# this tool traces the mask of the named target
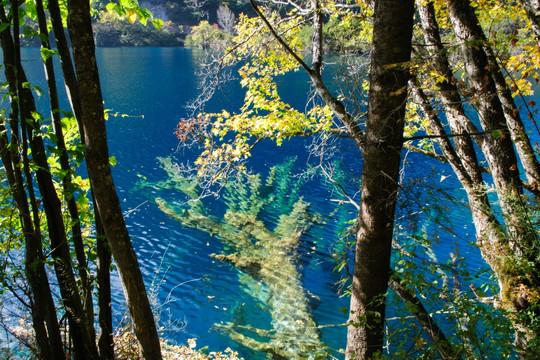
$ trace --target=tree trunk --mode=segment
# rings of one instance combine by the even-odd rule
[[[462,100],[457,87],[439,33],[432,4],[418,1],[418,7],[431,66],[446,79],[438,84],[439,90],[435,94],[441,101],[453,134],[461,134],[454,142],[454,149],[428,101],[417,85],[412,85],[415,96],[438,139],[441,148],[467,193],[470,208],[477,235],[477,243],[484,258],[494,271],[499,281],[501,292],[502,307],[517,315],[521,311],[516,308],[519,298],[525,296],[523,289],[538,287],[534,230],[530,228],[522,197],[522,191],[513,146],[514,142],[533,191],[537,176],[538,162],[533,158],[529,140],[524,130],[498,64],[488,44],[468,1],[448,1],[448,7],[456,35],[462,44],[461,48],[472,96],[484,134],[473,136],[487,159],[501,204],[506,229],[500,224],[486,195],[484,182],[480,174],[480,168],[472,147],[467,145],[468,135],[462,129],[478,132],[463,110]],[[528,321],[521,316],[510,316],[518,333],[518,348],[523,351],[535,330],[527,326]],[[492,136],[493,129],[504,135],[498,137]],[[523,259],[530,265],[523,266]]]
[[[24,71],[21,65],[19,51],[18,36],[18,27],[15,25],[13,38],[4,30],[2,40],[3,46],[13,50],[4,53],[7,68],[15,72],[11,77],[10,88],[17,94],[21,120],[20,124],[22,134],[27,136],[32,152],[32,159],[38,167],[36,171],[36,178],[40,190],[41,198],[48,225],[49,239],[51,243],[51,254],[55,260],[54,266],[63,302],[66,308],[70,325],[70,333],[73,339],[76,355],[82,359],[97,358],[97,349],[93,338],[89,329],[93,326],[91,320],[87,318],[83,312],[74,275],[71,266],[71,259],[67,243],[60,202],[57,195],[47,162],[46,153],[42,138],[34,133],[34,129],[39,129],[39,124],[33,116],[36,111],[34,100],[30,89],[23,86],[27,81]],[[13,24],[19,24],[17,6],[14,1],[12,4]]]
[[[41,245],[41,235],[35,231],[28,205],[26,193],[24,191],[24,181],[17,163],[12,163],[12,157],[5,127],[0,124],[0,155],[21,221],[25,242],[25,272],[31,292],[32,299],[30,299],[32,320],[37,342],[42,358],[54,360],[64,358],[63,346],[54,303],[46,272],[44,265],[45,261]]]
[[[463,0],[448,0],[449,13],[457,38],[461,44],[461,52],[466,64],[465,68],[474,96],[478,99],[477,104],[479,119],[486,134],[482,149],[490,168],[506,226],[506,247],[491,246],[483,251],[484,257],[496,261],[507,259],[506,263],[497,274],[501,285],[501,306],[512,313],[510,317],[516,330],[516,344],[523,358],[537,358],[538,354],[534,344],[539,334],[540,328],[534,325],[534,317],[539,316],[539,306],[536,294],[540,288],[538,242],[534,230],[531,226],[522,196],[521,182],[516,164],[516,158],[509,129],[495,84],[497,80],[491,72],[493,65],[489,63],[489,55],[491,51],[486,51],[488,44],[469,1]],[[490,132],[496,129],[502,132],[502,137],[491,136]],[[478,240],[487,243],[486,239]]]
[[[399,174],[403,134],[405,107],[409,69],[407,63],[410,59],[414,1],[410,0],[380,0],[375,3],[373,39],[368,110],[365,136],[361,200],[356,239],[355,260],[352,289],[346,355],[346,359],[370,359],[382,354],[384,337],[385,295],[388,287],[394,215],[399,183]]]
[[[540,0],[520,0],[522,5],[525,10],[533,31],[535,35],[536,40],[539,46],[540,46]]]
[[[83,127],[86,147],[85,156],[89,176],[92,186],[96,208],[98,212],[121,278],[128,307],[130,311],[136,336],[144,359],[160,359],[161,355],[159,339],[143,280],[124,220],[118,197],[114,185],[110,167],[104,116],[104,111],[95,53],[91,23],[89,2],[85,0],[68,0],[68,27],[72,43],[79,93],[81,101],[81,116],[79,120]]]
[[[99,339],[98,344],[101,360],[114,360],[114,355],[113,321],[112,320],[111,291],[110,270],[110,266],[112,262],[111,254],[108,242],[105,235],[98,212],[96,212],[95,217],[97,240],[97,275],[98,297],[99,319],[99,324],[101,333]]]
[[[112,316],[110,281],[110,267],[112,260],[109,245],[104,232],[99,213],[95,210],[95,223],[97,235],[97,280],[100,335],[98,345],[101,359],[114,359],[114,346]],[[77,81],[67,40],[64,31],[59,5],[57,0],[49,0],[47,4],[53,29],[55,36],[55,40],[58,51],[67,91],[72,110],[77,120],[81,142],[84,144],[85,139],[83,126],[80,120],[82,117],[81,104]],[[93,196],[93,203],[96,203]]]
[[[67,92],[71,107],[78,123],[81,141],[84,145],[85,138],[83,128],[79,118],[81,117],[81,103],[78,89],[77,80],[73,64],[68,42],[65,35],[61,13],[58,0],[49,0],[47,4],[47,8],[49,12],[56,43]]]
[[[519,110],[516,105],[497,60],[490,46],[486,42],[484,49],[488,59],[489,65],[489,70],[492,76],[503,110],[510,135],[520,161],[524,170],[524,173],[528,182],[527,189],[533,193],[536,197],[540,198],[540,192],[537,188],[540,184],[540,164],[536,157],[535,152],[520,115]]]
[[[473,97],[482,127],[486,133],[483,137],[483,141],[480,145],[491,170],[492,177],[498,192],[502,210],[507,220],[507,230],[515,240],[523,236],[526,226],[521,218],[517,213],[520,204],[513,201],[522,194],[521,183],[517,166],[517,159],[504,113],[490,69],[488,58],[483,48],[486,44],[486,40],[476,18],[475,14],[468,0],[448,0],[448,8],[456,36],[461,44],[461,51],[465,64],[465,69]],[[501,136],[491,135],[494,131],[499,132]]]
[[[78,267],[78,273],[81,281],[81,285],[83,301],[83,309],[86,313],[87,319],[94,319],[92,295],[92,286],[89,277],[89,271],[85,253],[78,209],[73,188],[71,168],[63,133],[60,114],[60,109],[54,69],[52,58],[47,58],[44,63],[50,102],[54,132],[57,139],[56,146],[58,151],[61,168],[65,173],[62,179],[63,190],[65,199],[71,219],[71,239],[74,246]],[[48,43],[49,35],[43,4],[41,0],[34,0],[39,24],[41,44],[42,48],[51,50]],[[93,338],[95,337],[93,325],[88,328]]]
[[[442,360],[452,360],[460,358],[458,352],[447,339],[444,333],[434,321],[417,296],[409,289],[404,286],[399,279],[392,277],[389,282],[390,287],[403,301],[408,303],[412,309],[413,314],[424,330],[428,335],[435,345]]]

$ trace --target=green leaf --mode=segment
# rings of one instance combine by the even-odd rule
[[[2,32],[11,26],[10,25],[10,24],[6,22],[7,23],[0,23],[0,32]]]
[[[111,156],[109,159],[109,161],[110,165],[114,167],[115,165],[116,167],[117,162],[116,158],[114,157],[116,156]]]
[[[68,176],[69,170],[66,170],[60,169],[57,172],[57,173],[60,179],[64,179],[67,174]]]
[[[44,43],[48,44],[49,42],[49,40],[47,34],[39,33],[39,35],[38,35],[41,42]]]
[[[152,22],[153,26],[157,29],[161,29],[163,25],[163,20],[159,19],[154,19]]]
[[[501,130],[493,130],[491,133],[492,137],[497,140],[500,139],[503,135],[503,131]]]
[[[28,26],[27,26],[23,28],[23,35],[26,37],[32,38],[38,35],[38,32],[32,28]]]
[[[24,7],[19,7],[20,11],[24,11],[21,13],[23,17],[26,16],[30,17],[31,19],[36,20],[37,18],[37,11],[35,5],[36,4],[32,1],[26,1]]]
[[[106,5],[106,9],[110,12],[113,12],[121,16],[125,14],[124,10],[119,6],[119,4],[114,3],[110,3]]]
[[[57,52],[58,51],[45,48],[41,48],[41,50],[40,50],[42,58],[44,62],[46,61],[53,56],[57,54]]]

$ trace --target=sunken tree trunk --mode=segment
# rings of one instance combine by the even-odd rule
[[[155,201],[164,213],[177,220],[184,226],[199,229],[220,240],[225,245],[226,253],[212,254],[214,258],[233,265],[242,272],[238,277],[245,289],[265,310],[271,317],[271,329],[256,327],[243,323],[241,310],[233,321],[213,325],[217,330],[225,334],[238,343],[258,352],[264,352],[269,359],[315,359],[324,358],[326,347],[322,341],[310,305],[310,300],[317,298],[304,288],[297,263],[302,236],[313,223],[313,217],[308,213],[309,206],[297,193],[303,181],[300,177],[296,182],[291,174],[294,164],[294,160],[272,167],[265,181],[258,175],[250,175],[230,181],[225,188],[223,198],[228,207],[222,219],[209,212],[210,207],[201,201],[197,179],[185,179],[177,170],[170,159],[161,159],[162,166],[169,175],[168,179],[153,186],[166,191],[173,189],[191,197],[185,206],[174,206],[158,196]],[[279,214],[277,224],[269,224],[264,221],[264,213]]]
[[[398,188],[407,86],[409,71],[407,63],[410,59],[414,1],[406,0],[383,0],[375,2],[373,39],[368,110],[363,153],[364,158],[361,199],[356,244],[346,355],[347,359],[369,359],[381,354],[384,336],[385,296],[388,287],[394,216]]]

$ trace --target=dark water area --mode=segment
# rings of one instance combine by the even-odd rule
[[[268,327],[268,315],[261,310],[260,304],[247,293],[239,282],[239,270],[209,257],[223,248],[220,241],[200,231],[183,227],[159,210],[153,195],[166,196],[168,201],[183,201],[178,192],[152,188],[141,191],[136,187],[143,180],[153,184],[167,177],[156,158],[174,155],[175,161],[193,160],[193,153],[178,150],[178,140],[173,132],[180,118],[189,116],[185,106],[197,96],[197,70],[204,53],[182,48],[98,48],[97,53],[105,106],[110,112],[129,116],[110,116],[107,124],[110,156],[116,156],[117,164],[114,168],[114,178],[132,239],[148,287],[154,289],[161,316],[163,336],[178,344],[187,344],[187,338],[197,338],[197,346],[207,346],[213,351],[231,347],[238,350],[248,359],[264,358],[264,354],[255,354],[235,344],[228,338],[213,329],[214,324],[245,320],[248,324]],[[475,272],[486,267],[477,250],[472,244],[474,231],[467,209],[452,203],[453,199],[463,198],[463,194],[450,168],[416,154],[408,153],[402,175],[404,188],[409,189],[401,198],[398,216],[405,230],[410,222],[421,223],[423,232],[438,238],[433,251],[438,262],[446,262],[457,252]],[[313,311],[315,319],[319,325],[342,325],[347,318],[340,309],[348,307],[348,298],[339,295],[337,284],[341,275],[333,270],[336,264],[332,257],[333,245],[345,227],[343,222],[354,218],[354,207],[343,207],[335,214],[336,204],[330,200],[338,197],[320,178],[309,182],[300,191],[306,201],[312,204],[312,210],[327,220],[326,226],[313,226],[301,241],[299,266],[305,288],[320,299]],[[282,163],[288,156],[296,156],[299,172],[309,159],[305,140],[291,140],[278,147],[269,142],[256,148],[248,165],[254,172],[268,172],[267,166]],[[301,71],[283,77],[284,98],[303,109],[309,90],[308,79]],[[241,90],[233,85],[232,90],[216,94],[208,106],[208,110],[237,109],[242,101]],[[38,49],[22,49],[29,80],[45,89]],[[321,328],[322,341],[334,349],[345,348],[346,328],[338,326]],[[339,155],[350,167],[347,171],[359,176],[361,170],[357,148],[345,144]],[[124,316],[123,295],[119,279],[114,277],[114,312],[118,321]],[[218,199],[211,201],[216,212],[224,212],[224,204]],[[443,187],[446,192],[430,193],[426,183]],[[434,206],[430,212],[421,209],[428,201]],[[396,316],[398,310],[390,307],[388,316]],[[47,99],[44,95],[40,101],[42,107],[46,107]],[[265,220],[270,223],[276,219],[269,215]]]

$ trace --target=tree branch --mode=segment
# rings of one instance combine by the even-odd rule
[[[431,135],[427,135],[413,136],[404,138],[404,142],[409,141],[421,139],[440,138],[445,138],[458,137],[462,136],[464,137],[478,135],[482,135],[491,134],[492,131],[496,131],[500,129],[496,129],[489,132],[483,131],[472,133],[467,132],[451,134]]]
[[[412,305],[411,308],[412,313],[435,345],[442,359],[454,359],[458,358],[457,352],[441,330],[415,294],[404,286],[399,278],[395,275],[389,279],[389,287],[404,301]]]
[[[252,7],[257,14],[265,24],[274,37],[285,49],[309,74],[312,70],[301,58],[277,33],[266,17],[264,15],[259,8],[255,3],[254,0],[249,0]]]
[[[286,52],[288,52],[309,75],[317,92],[334,113],[334,114],[343,124],[347,129],[358,146],[362,149],[364,133],[360,128],[359,125],[351,115],[347,111],[344,105],[336,98],[329,91],[322,79],[321,73],[311,68],[302,60],[279,35],[255,3],[254,0],[250,0],[250,3],[253,9],[266,25],[274,37],[284,48]],[[317,8],[313,10],[317,13]],[[318,2],[314,4],[318,6]]]

